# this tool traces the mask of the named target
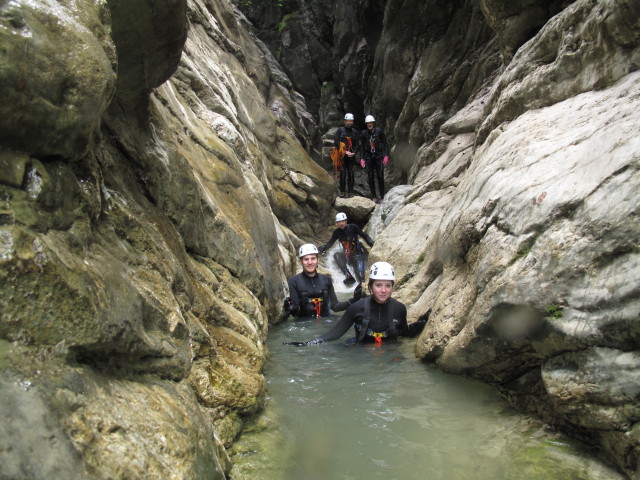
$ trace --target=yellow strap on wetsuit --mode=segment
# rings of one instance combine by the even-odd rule
[[[388,335],[387,331],[381,332],[376,332],[371,329],[367,329],[367,334],[373,337],[375,343],[377,344],[381,344],[383,343],[383,339],[387,337]]]
[[[317,318],[321,317],[321,312],[323,299],[321,298],[310,298],[309,300],[313,305],[316,315]]]

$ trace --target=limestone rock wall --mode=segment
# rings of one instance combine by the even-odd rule
[[[346,110],[377,115],[394,146],[387,178],[393,188],[367,225],[376,240],[370,259],[392,261],[398,273],[398,296],[410,305],[411,319],[433,307],[432,319],[416,343],[417,356],[446,370],[496,384],[512,402],[585,439],[630,477],[638,477],[638,233],[640,7],[634,0],[516,1],[507,0],[314,2],[254,2],[257,32],[227,0],[94,0],[33,2],[18,0],[0,5],[0,64],[0,290],[0,465],[8,478],[223,478],[229,467],[226,450],[240,432],[244,419],[261,408],[266,389],[262,373],[268,324],[278,318],[286,277],[295,270],[294,246],[315,238],[328,223],[336,188],[321,158],[323,142]]]
[[[230,466],[226,451],[242,428],[243,419],[260,409],[266,393],[261,371],[267,354],[264,344],[269,322],[277,320],[287,278],[296,269],[294,246],[313,239],[324,222],[336,192],[333,181],[309,156],[311,117],[264,45],[249,34],[244,18],[226,1],[85,0],[77,2],[4,2],[0,7],[0,89],[3,99],[0,120],[0,375],[1,384],[0,476],[10,478],[223,478]]]
[[[443,115],[435,137],[420,144],[408,175],[409,185],[394,188],[367,228],[378,235],[369,261],[385,259],[397,266],[401,298],[411,304],[410,316],[414,318],[431,306],[431,320],[416,343],[416,355],[448,371],[496,384],[513,404],[535,413],[592,444],[604,458],[634,478],[638,477],[638,350],[640,330],[638,223],[640,147],[637,134],[640,108],[640,29],[640,9],[635,1],[575,1],[550,18],[526,42],[516,41],[509,22],[500,21],[508,2],[482,2],[482,10],[496,31],[504,63],[460,110]],[[418,112],[416,122],[426,118]],[[421,86],[420,77],[411,81]]]

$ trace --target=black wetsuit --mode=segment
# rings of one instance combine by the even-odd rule
[[[371,296],[357,301],[350,306],[332,329],[308,343],[319,343],[337,339],[344,335],[353,324],[355,328],[357,342],[369,343],[375,341],[373,333],[384,334],[383,341],[395,341],[399,335],[410,337],[420,333],[425,323],[414,322],[409,326],[407,322],[407,311],[404,304],[392,298],[383,304],[379,304]],[[366,302],[370,302],[369,321],[365,321]]]
[[[329,241],[325,244],[319,247],[319,251],[323,252],[329,249],[333,245],[336,240],[340,240],[341,250],[335,253],[334,257],[339,268],[345,275],[350,276],[347,266],[349,264],[353,267],[359,282],[364,282],[364,272],[365,268],[364,261],[364,250],[359,240],[359,235],[367,242],[369,246],[373,246],[374,242],[357,224],[348,224],[343,228],[336,228],[333,233]]]
[[[319,273],[312,277],[310,277],[303,272],[291,277],[288,282],[289,292],[291,303],[293,308],[291,314],[297,317],[312,317],[329,316],[331,310],[336,312],[345,310],[351,305],[351,301],[338,302],[333,285],[332,280],[330,276]]]
[[[384,169],[383,158],[388,155],[388,146],[386,136],[382,129],[375,127],[372,130],[366,129],[362,131],[361,136],[363,158],[365,159],[368,176],[368,181],[372,198],[377,199],[375,181],[377,177],[380,195],[379,198],[383,198],[385,194],[384,175]]]
[[[347,192],[350,194],[354,194],[354,173],[355,163],[361,146],[359,136],[359,131],[352,127],[350,128],[344,126],[337,128],[334,140],[334,147],[340,149],[340,142],[345,143],[346,151],[352,152],[356,155],[350,157],[345,154],[343,167],[340,171],[339,184],[341,193]],[[345,176],[346,178],[346,184],[347,190],[345,190]]]

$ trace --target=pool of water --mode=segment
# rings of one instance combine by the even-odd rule
[[[233,449],[233,479],[290,480],[366,480],[375,479],[486,480],[515,479],[540,480],[621,479],[619,475],[589,457],[578,444],[508,407],[493,387],[446,373],[420,362],[414,357],[411,339],[402,339],[396,344],[353,346],[346,343],[349,334],[337,341],[306,347],[283,346],[284,341],[303,341],[328,330],[336,318],[289,322],[272,328],[269,335],[270,358],[265,371],[269,392],[266,409],[250,433],[245,433]]]

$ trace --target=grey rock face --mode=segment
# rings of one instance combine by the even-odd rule
[[[572,2],[572,0],[511,1],[497,0],[481,0],[480,5],[488,23],[497,34],[500,44],[502,53],[505,60],[510,61],[516,51],[527,41],[533,37],[548,20]]]

